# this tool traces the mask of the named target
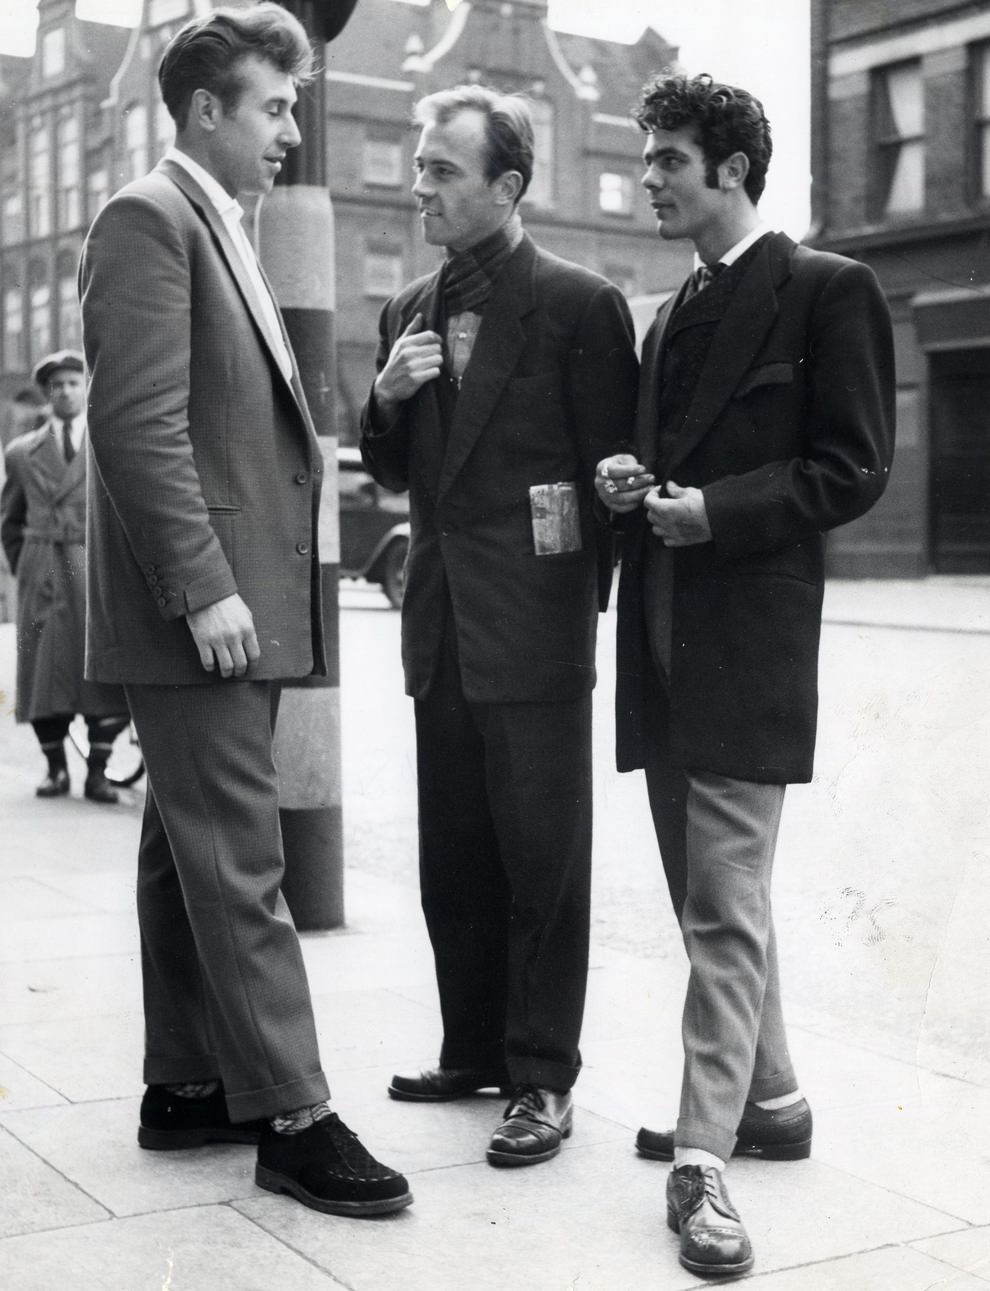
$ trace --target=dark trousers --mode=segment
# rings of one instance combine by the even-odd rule
[[[591,695],[565,702],[477,704],[465,700],[455,657],[447,652],[427,698],[416,701],[421,898],[434,953],[444,1031],[441,1065],[450,1067],[506,1065],[511,1081],[565,1090],[573,1085],[580,1067],[579,1043],[588,967],[592,808],[591,763]]]
[[[324,1100],[329,1091],[321,1068],[308,984],[297,934],[281,892],[283,860],[272,738],[277,689],[266,682],[227,681],[200,686],[129,686],[125,689],[147,769],[148,790],[139,851],[137,894],[141,939],[146,1031],[145,1080],[149,1083],[197,1082],[221,1077],[233,1121],[267,1117]]]

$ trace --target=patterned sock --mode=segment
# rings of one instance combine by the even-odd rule
[[[271,1127],[278,1133],[291,1135],[302,1132],[320,1121],[329,1118],[332,1113],[326,1101],[314,1105],[279,1114],[270,1119]]]
[[[208,1097],[216,1091],[219,1085],[219,1080],[216,1079],[204,1082],[191,1082],[176,1084],[170,1084],[166,1086],[168,1092],[179,1097],[195,1099]]]

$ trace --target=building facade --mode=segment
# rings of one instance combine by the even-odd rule
[[[898,373],[898,445],[889,492],[869,515],[836,535],[831,550],[832,572],[906,575],[990,572],[990,3],[953,0],[813,0],[812,201],[814,244],[862,259],[875,269],[889,299],[894,318]]]
[[[630,295],[659,292],[679,282],[688,259],[686,248],[661,244],[638,184],[641,138],[628,117],[643,80],[675,59],[677,51],[649,29],[634,46],[556,33],[547,24],[547,0],[465,0],[452,10],[446,1],[361,0],[344,34],[327,48],[328,170],[335,213],[338,359],[338,427],[341,443],[353,441],[359,409],[374,374],[378,314],[386,298],[436,263],[437,250],[424,246],[410,191],[415,134],[408,128],[412,106],[421,95],[465,80],[525,91],[532,99],[538,134],[537,172],[523,208],[525,222],[541,245],[610,276]],[[33,59],[0,59],[0,178],[0,400],[5,406],[3,425],[12,426],[12,401],[42,353],[80,343],[75,271],[85,231],[111,192],[153,166],[174,137],[154,76],[163,46],[188,16],[210,9],[212,0],[144,0],[141,24],[132,31],[77,19],[73,0],[40,0],[40,25]]]

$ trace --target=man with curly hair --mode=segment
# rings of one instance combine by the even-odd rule
[[[696,252],[694,273],[662,308],[644,343],[635,453],[614,455],[598,463],[597,494],[624,530],[618,635],[617,752],[620,771],[643,767],[665,873],[691,965],[682,1028],[685,1055],[679,1115],[674,1131],[639,1130],[639,1153],[675,1163],[667,1185],[667,1222],[680,1236],[680,1263],[699,1275],[742,1273],[754,1262],[750,1240],[725,1190],[721,1174],[731,1154],[795,1160],[811,1153],[812,1118],[790,1059],[782,1014],[771,900],[771,871],[786,784],[811,779],[817,715],[817,678],[826,531],[866,513],[885,489],[893,451],[894,371],[889,311],[873,273],[860,263],[800,246],[762,222],[757,208],[771,155],[770,129],[761,105],[749,92],[702,77],[660,76],[645,87],[635,116],[645,136],[643,183],[663,239],[690,238]]]

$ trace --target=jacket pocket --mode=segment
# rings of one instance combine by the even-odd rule
[[[764,386],[791,384],[794,378],[793,364],[789,362],[775,362],[762,365],[749,371],[734,391],[733,398],[738,399],[743,398],[754,390]]]

